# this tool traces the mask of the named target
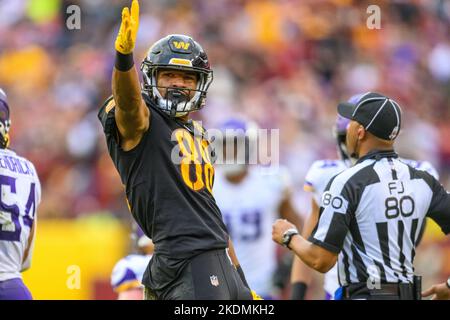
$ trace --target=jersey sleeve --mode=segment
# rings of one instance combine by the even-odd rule
[[[111,95],[105,102],[100,109],[98,114],[98,118],[103,128],[103,132],[105,136],[107,145],[108,151],[113,162],[118,171],[123,184],[126,185],[126,177],[128,176],[130,165],[130,163],[123,159],[127,157],[125,156],[131,154],[133,150],[137,149],[137,147],[130,151],[123,151],[120,145],[119,137],[119,133],[115,118],[115,101]]]
[[[34,216],[32,217],[33,221],[33,227],[30,231],[29,237],[32,237],[31,242],[28,248],[28,253],[26,257],[22,262],[21,268],[21,272],[22,272],[30,268],[34,250],[35,238],[37,226],[38,207],[41,201],[42,192],[41,188],[41,184],[38,175],[37,171],[34,165],[31,161],[28,161],[29,164],[34,171],[35,176],[34,178],[35,188],[34,193],[35,191],[35,205]],[[28,240],[25,246],[28,247]],[[32,212],[34,211],[29,211]]]
[[[337,162],[333,160],[318,160],[313,163],[309,169],[305,178],[304,191],[311,192],[314,200],[320,207],[322,193],[323,193],[327,184],[331,178],[341,171]]]
[[[350,196],[350,192],[341,180],[338,175],[330,181],[325,191],[322,196],[319,220],[309,239],[309,241],[324,248],[325,249],[334,253],[339,253],[342,249],[346,237],[348,232],[351,218],[350,213],[352,209],[349,203]]]
[[[126,259],[122,259],[117,263],[113,269],[111,277],[111,285],[114,291],[114,292],[118,293],[126,291],[132,289],[141,288],[141,281],[137,277],[136,273],[132,269]]]
[[[423,162],[419,162],[418,165],[417,169],[420,170],[428,172],[431,175],[437,180],[439,180],[439,175],[437,171],[431,163],[427,161],[421,161]]]
[[[98,115],[100,121],[103,128],[103,131],[106,137],[108,145],[112,142],[111,139],[114,139],[117,144],[118,135],[117,126],[115,120],[115,101],[111,95],[104,103],[100,109]]]
[[[36,169],[32,163],[30,161],[30,165],[31,164],[35,174],[35,194],[36,206],[38,206],[40,204],[42,196],[42,192],[40,180]],[[37,210],[36,211],[37,213]]]
[[[321,194],[323,191],[323,185],[321,188],[321,171],[320,169],[323,164],[323,162],[319,160],[320,161],[315,161],[311,166],[306,175],[305,179],[304,188],[303,186],[304,191],[312,193],[312,196],[316,203],[320,206],[321,198]]]
[[[318,163],[317,161],[313,163],[307,172],[307,173],[305,177],[304,190],[308,192],[313,192],[316,190],[317,186],[316,181],[317,181],[318,173],[317,169],[318,167]]]
[[[429,177],[429,184],[431,188],[433,193],[432,198],[427,214],[427,216],[434,220],[441,228],[446,235],[450,233],[450,195],[444,188],[437,180],[430,176]]]

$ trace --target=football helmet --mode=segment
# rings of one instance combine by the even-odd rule
[[[207,55],[201,46],[189,36],[177,34],[173,34],[165,37],[157,41],[148,51],[146,56],[141,65],[141,69],[143,73],[143,83],[142,90],[144,94],[155,102],[156,106],[172,117],[179,117],[200,109],[205,105],[206,94],[213,79],[213,75]],[[162,69],[171,69],[194,72],[198,75],[197,87],[193,90],[180,90],[180,88],[166,87],[167,91],[166,96],[163,97],[158,89],[157,82],[157,72]],[[192,98],[184,92],[195,91]]]
[[[350,120],[339,115],[338,115],[334,126],[333,127],[333,134],[336,140],[338,149],[338,153],[340,157],[343,161],[347,162],[352,160],[347,150],[346,144],[346,140],[347,128],[350,122]],[[361,93],[352,96],[348,101],[350,103],[355,104],[367,93]]]
[[[10,142],[9,133],[11,123],[10,116],[9,105],[8,107],[7,97],[4,91],[0,88],[0,148],[4,149],[8,147]]]
[[[341,160],[347,161],[350,160],[350,157],[347,150],[346,145],[346,132],[349,122],[351,121],[339,115],[338,114],[335,124],[333,128],[333,134],[336,140],[337,145],[338,149],[338,153]]]
[[[257,152],[257,133],[258,127],[256,123],[242,119],[236,118],[230,118],[223,122],[219,127],[222,134],[221,144],[214,140],[215,146],[223,157],[222,164],[222,169],[226,175],[237,175],[245,171],[249,164],[256,164],[257,160],[256,150]]]

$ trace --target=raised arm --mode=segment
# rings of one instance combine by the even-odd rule
[[[130,150],[136,146],[140,141],[143,135],[149,129],[149,121],[150,111],[145,104],[142,98],[139,79],[137,71],[134,65],[133,54],[139,23],[139,4],[137,0],[133,0],[131,7],[131,14],[127,6],[122,10],[122,20],[118,36],[115,43],[116,53],[116,60],[112,78],[112,91],[116,108],[115,113],[115,117],[120,137],[120,143],[122,148],[126,151]]]

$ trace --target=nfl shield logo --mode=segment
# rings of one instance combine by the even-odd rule
[[[218,277],[214,275],[212,275],[211,274],[210,279],[212,285],[217,287],[219,284]]]

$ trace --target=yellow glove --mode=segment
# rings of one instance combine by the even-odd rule
[[[115,49],[119,52],[123,54],[130,54],[133,50],[135,45],[137,33],[139,25],[139,4],[137,0],[133,0],[131,6],[131,17],[130,15],[130,11],[128,7],[123,8],[122,13],[122,19],[121,24],[118,35],[115,42]]]
[[[251,290],[251,295],[252,293],[253,300],[264,300],[253,290]]]

